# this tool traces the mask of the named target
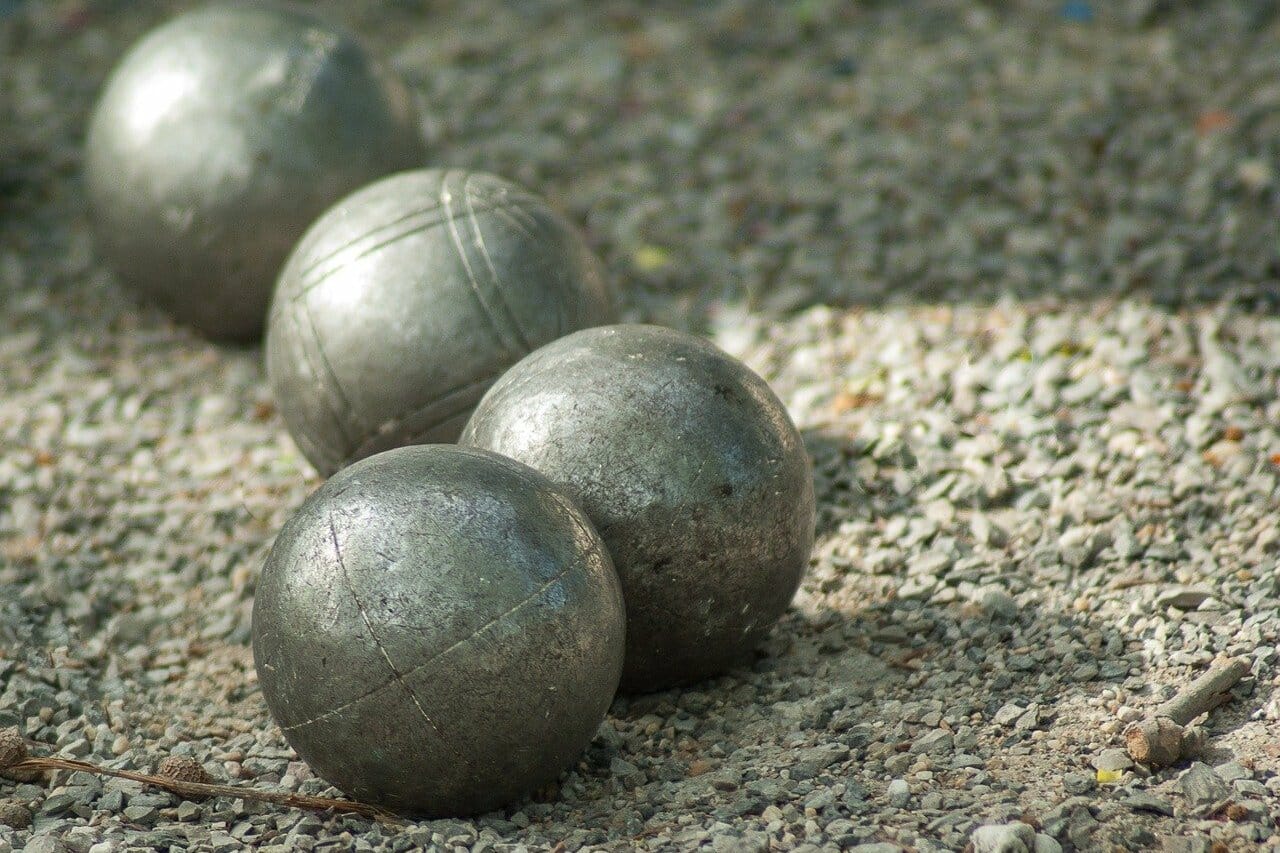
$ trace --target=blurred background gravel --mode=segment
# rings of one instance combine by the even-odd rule
[[[1030,822],[1042,849],[1254,849],[1280,846],[1280,699],[1277,694],[1280,323],[1277,156],[1280,139],[1280,25],[1275,2],[842,2],[332,2],[314,3],[384,53],[416,89],[433,164],[496,171],[548,197],[580,225],[627,295],[628,317],[705,331],[772,381],[806,433],[820,492],[820,546],[800,601],[751,668],[691,690],[618,702],[588,754],[553,790],[479,821],[431,821],[401,829],[258,808],[239,799],[195,803],[77,775],[0,790],[34,826],[0,828],[0,847],[38,851],[152,849],[650,848],[940,850],[1021,837],[1008,821]],[[220,778],[315,792],[326,787],[295,759],[261,705],[247,643],[253,583],[275,530],[318,481],[286,437],[263,380],[260,351],[208,345],[123,291],[95,257],[79,174],[85,117],[106,75],[128,44],[187,2],[0,0],[0,724],[15,724],[55,752],[144,769],[168,752],[192,754]],[[1121,728],[1223,653],[1249,655],[1255,671],[1212,723],[1203,763],[1148,776],[1111,755]]]

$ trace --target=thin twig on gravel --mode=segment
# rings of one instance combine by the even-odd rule
[[[80,771],[125,779],[161,788],[186,798],[225,796],[270,803],[296,808],[354,814],[389,823],[401,822],[396,816],[378,807],[356,802],[277,791],[272,791],[184,779],[162,774],[155,775],[102,767],[85,761],[28,755],[25,741],[14,727],[0,731],[0,774],[19,778],[50,770]]]

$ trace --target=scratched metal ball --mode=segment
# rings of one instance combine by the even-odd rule
[[[654,326],[620,325],[582,331],[541,348],[511,369],[490,389],[468,422],[460,442],[497,452],[532,466],[569,491],[594,521],[611,554],[623,586],[628,622],[623,688],[631,692],[661,689],[719,674],[744,658],[786,609],[805,571],[814,538],[814,494],[809,460],[799,435],[782,404],[758,375],[702,338]]]
[[[305,13],[264,3],[214,5],[175,18],[146,35],[128,52],[110,78],[92,116],[86,140],[86,181],[100,248],[123,281],[166,308],[177,319],[216,339],[252,339],[260,334],[279,267],[311,221],[342,196],[385,174],[421,165],[424,154],[413,105],[406,88],[363,50],[351,36]]]
[[[429,169],[397,174],[356,192],[329,211],[308,231],[282,271],[269,315],[266,346],[267,373],[281,413],[297,445],[317,469],[325,474],[373,453],[408,444],[455,441],[476,403],[500,373],[538,346],[579,329],[616,321],[616,308],[600,267],[572,226],[541,199],[500,178],[481,173]]]
[[[389,450],[346,468],[313,494],[281,531],[262,572],[254,602],[252,640],[259,681],[268,706],[288,741],[319,775],[357,798],[407,812],[431,815],[466,815],[497,808],[555,779],[591,741],[615,693],[623,659],[624,612],[618,580],[598,534],[565,492],[528,467],[485,451],[430,444]]]

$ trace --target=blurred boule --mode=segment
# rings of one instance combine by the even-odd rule
[[[341,196],[388,173],[421,165],[424,154],[415,112],[407,89],[369,56],[351,36],[304,12],[267,3],[232,3],[209,6],[180,16],[152,31],[130,49],[108,81],[90,121],[86,142],[86,181],[100,247],[122,280],[162,305],[178,319],[217,339],[251,339],[260,335],[274,282],[286,255],[312,220]]]

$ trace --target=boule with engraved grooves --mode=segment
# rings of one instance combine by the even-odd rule
[[[283,261],[312,220],[345,194],[390,173],[423,165],[425,151],[409,90],[347,33],[307,13],[267,3],[225,3],[182,14],[150,32],[129,50],[109,79],[90,120],[86,142],[86,182],[99,247],[122,281],[164,307],[178,320],[215,339],[249,340],[260,336],[272,290]]]
[[[780,401],[758,375],[702,338],[654,326],[623,325],[597,328],[565,337],[538,350],[507,372],[483,398],[464,431],[461,443],[491,450],[528,464],[567,489],[594,522],[609,549],[623,586],[628,622],[623,690],[636,692],[661,689],[719,674],[745,658],[787,607],[803,576],[814,540],[814,495],[810,464],[801,437]]]
[[[622,665],[625,618],[619,584],[604,545],[586,517],[564,491],[524,465],[485,451],[442,445],[422,445],[389,450],[345,468],[315,492],[283,527],[267,559],[256,593],[251,631],[256,668],[266,703],[290,744],[319,775],[356,798],[407,813],[435,816],[475,814],[498,808],[554,780],[589,744],[613,698]]]
[[[269,315],[266,348],[267,374],[285,423],[301,451],[323,475],[378,451],[409,444],[455,441],[476,403],[500,373],[538,346],[579,329],[616,321],[616,307],[600,266],[572,225],[541,199],[496,176],[472,171],[426,169],[390,176],[343,199],[310,228],[282,271]]]

